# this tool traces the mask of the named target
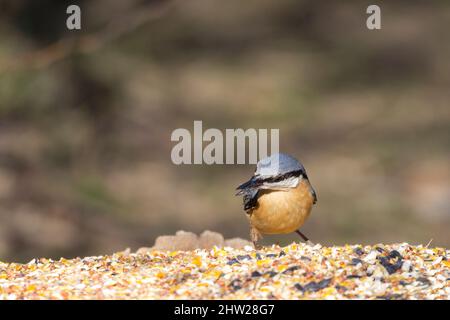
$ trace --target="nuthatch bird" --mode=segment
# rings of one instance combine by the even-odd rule
[[[304,223],[310,214],[312,207],[317,201],[317,197],[315,192],[309,181],[306,171],[302,164],[294,158],[286,154],[280,153],[263,159],[258,162],[256,170],[252,178],[246,182],[237,187],[238,191],[236,195],[243,195],[244,209],[247,213],[250,224],[250,235],[253,243],[257,248],[257,242],[262,236],[262,234],[286,234],[294,231],[300,235],[305,242],[310,240],[298,230]]]

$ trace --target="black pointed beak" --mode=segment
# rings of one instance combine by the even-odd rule
[[[245,182],[237,187],[237,188],[235,189],[239,191],[234,195],[240,195],[244,194],[246,190],[250,188],[254,188],[260,185],[259,181],[258,180],[254,175],[251,179],[246,182]]]

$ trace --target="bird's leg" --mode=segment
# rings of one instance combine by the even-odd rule
[[[296,230],[295,232],[307,243],[311,245],[315,245],[301,232],[299,231],[301,230]]]
[[[301,232],[299,231],[301,230],[296,230],[295,232],[305,241],[309,241],[309,239]]]
[[[257,229],[252,226],[250,228],[250,236],[253,243],[255,249],[259,249],[262,247],[257,243],[261,236],[261,235]]]

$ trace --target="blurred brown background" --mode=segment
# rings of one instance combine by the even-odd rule
[[[450,3],[446,1],[238,1],[194,0],[177,2],[102,0],[97,1],[1,0],[0,5],[0,261],[26,261],[34,257],[67,257],[105,254],[125,249],[151,245],[157,235],[172,233],[180,229],[197,232],[207,229],[221,232],[227,237],[248,237],[248,226],[240,198],[234,196],[234,188],[253,173],[253,166],[172,165],[170,158],[172,130],[180,127],[192,130],[193,120],[202,120],[204,128],[280,128],[280,148],[303,161],[319,197],[318,203],[303,230],[313,241],[325,244],[406,242],[450,246],[450,165]],[[66,7],[74,2],[82,8],[82,31],[66,30]],[[379,4],[382,11],[382,30],[370,32],[366,27],[366,9],[369,4]],[[264,242],[285,244],[297,239],[296,235],[266,237]]]

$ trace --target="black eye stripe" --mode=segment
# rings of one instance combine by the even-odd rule
[[[261,181],[266,182],[278,182],[287,179],[291,177],[296,177],[303,176],[306,178],[307,178],[306,174],[307,173],[302,170],[298,170],[290,172],[284,174],[272,177],[269,177],[261,179]]]

